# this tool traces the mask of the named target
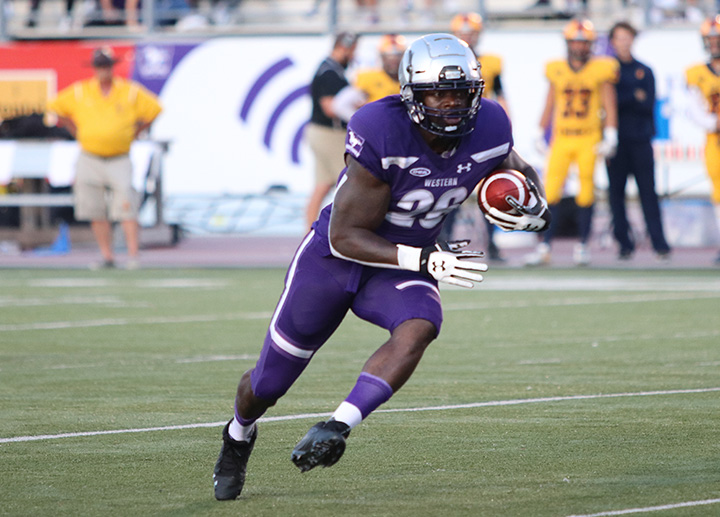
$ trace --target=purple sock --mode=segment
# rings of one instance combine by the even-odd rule
[[[393,395],[393,391],[390,385],[384,380],[378,377],[362,371],[353,389],[344,401],[356,407],[360,410],[363,419],[385,402]]]
[[[255,427],[254,423],[257,419],[246,420],[241,417],[235,407],[235,418],[229,423],[228,432],[231,438],[237,441],[250,441],[252,437]]]
[[[254,423],[259,417],[258,417],[251,419],[245,419],[240,416],[237,410],[237,407],[235,407],[235,418],[238,423],[243,426],[248,426]]]

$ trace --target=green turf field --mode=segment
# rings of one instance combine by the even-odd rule
[[[412,516],[554,516],[585,515],[642,508],[657,516],[720,515],[720,275],[714,272],[656,271],[490,271],[484,284],[473,290],[444,289],[445,323],[441,337],[430,348],[412,379],[396,396],[352,432],[344,458],[334,467],[301,474],[289,461],[291,449],[319,416],[279,420],[271,417],[332,412],[351,389],[364,361],[387,335],[351,315],[291,390],[266,416],[250,463],[246,487],[239,501],[219,503],[213,499],[211,473],[219,449],[221,425],[232,415],[233,394],[239,375],[254,364],[283,281],[284,270],[156,270],[111,272],[0,270],[0,515],[83,515]]]

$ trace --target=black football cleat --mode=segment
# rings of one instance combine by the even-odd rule
[[[257,426],[255,429],[249,442],[240,442],[231,438],[229,434],[229,422],[223,430],[223,444],[213,474],[215,499],[220,500],[234,500],[240,495],[245,481],[247,464],[257,436]]]
[[[333,465],[340,459],[344,452],[346,444],[345,440],[350,433],[350,428],[347,424],[333,420],[325,422],[320,422],[313,426],[295,447],[290,458],[296,466],[303,472],[308,471],[319,465],[329,467]]]

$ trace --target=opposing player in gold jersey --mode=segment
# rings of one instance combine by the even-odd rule
[[[466,43],[474,51],[481,66],[481,72],[485,85],[482,96],[496,100],[509,115],[508,105],[503,91],[501,78],[502,68],[502,59],[499,55],[487,54],[480,54],[478,45],[484,27],[483,19],[478,13],[471,12],[457,14],[451,21],[451,31],[453,35]],[[504,262],[499,249],[494,241],[495,226],[484,218],[487,235],[487,256],[489,260]],[[444,225],[442,237],[448,240],[452,240],[452,231],[457,211],[448,215]]]
[[[580,239],[574,250],[574,260],[577,265],[587,265],[590,261],[588,242],[590,234],[594,199],[594,171],[598,155],[608,157],[613,155],[617,144],[617,103],[614,85],[618,76],[618,62],[611,58],[591,56],[592,46],[598,36],[590,20],[573,20],[563,29],[568,51],[567,60],[550,61],[546,66],[546,76],[550,84],[545,106],[541,118],[537,146],[543,153],[546,149],[545,134],[551,127],[550,148],[544,177],[548,203],[557,223],[558,208],[571,164],[576,164],[579,172],[579,191],[575,198],[578,209],[578,223]],[[527,258],[527,265],[547,264],[550,260],[550,245],[553,235],[552,224],[535,253]]]
[[[686,70],[686,82],[691,94],[692,101],[690,113],[692,118],[707,131],[705,150],[705,161],[707,172],[712,184],[711,200],[713,204],[718,228],[720,228],[720,14],[703,22],[701,30],[704,46],[710,57],[709,62],[693,65]],[[720,255],[716,258],[716,263],[720,265]]]
[[[378,48],[383,68],[360,71],[354,83],[356,87],[367,94],[367,102],[372,102],[389,95],[398,94],[400,90],[398,75],[398,68],[407,44],[403,36],[395,34],[385,34],[380,40]]]
[[[378,47],[379,56],[382,64],[381,68],[360,70],[357,74],[351,85],[343,89],[335,98],[333,102],[333,109],[342,119],[347,121],[358,108],[367,103],[375,101],[387,96],[400,93],[400,87],[398,79],[398,68],[407,44],[403,36],[395,34],[386,34],[381,37]]]
[[[501,57],[497,55],[480,53],[478,47],[479,40],[484,27],[484,23],[482,17],[476,13],[470,12],[456,15],[451,22],[451,30],[453,35],[466,42],[475,53],[481,65],[481,73],[486,85],[482,96],[494,99],[508,112],[508,105],[502,87],[501,76],[503,64]]]

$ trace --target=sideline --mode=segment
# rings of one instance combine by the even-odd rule
[[[655,391],[581,395],[548,397],[538,398],[480,402],[454,405],[432,406],[410,408],[382,409],[374,411],[374,413],[389,413],[435,411],[518,405],[523,404],[583,400],[631,397],[654,396],[720,392],[720,387]],[[49,435],[23,436],[4,438],[0,438],[0,444],[58,439],[132,433],[218,427],[224,426],[228,421],[203,423],[156,427],[68,433]],[[301,414],[261,418],[259,422],[273,422],[328,417],[333,413],[307,413]],[[611,514],[597,514],[601,515],[613,515]]]
[[[640,508],[636,508],[621,510],[603,512],[590,514],[576,515],[572,515],[567,517],[595,517],[614,516],[625,515],[635,513],[644,513],[667,510],[679,508],[706,505],[720,503],[720,499],[708,499],[706,500],[692,501],[679,503]]]

